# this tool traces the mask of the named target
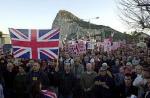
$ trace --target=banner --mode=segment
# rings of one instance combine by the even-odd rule
[[[104,39],[104,51],[106,52],[110,52],[111,50],[111,45],[112,43],[109,38],[108,39]]]
[[[94,48],[94,43],[92,42],[87,42],[87,49],[89,49],[93,50],[95,47]]]
[[[78,41],[77,48],[79,54],[83,54],[86,53],[86,44],[82,41],[80,41],[79,43]]]
[[[67,45],[66,49],[67,51],[65,52],[69,52],[72,56],[78,56],[82,54],[86,53],[86,44],[82,41],[78,41],[78,43],[71,43]]]

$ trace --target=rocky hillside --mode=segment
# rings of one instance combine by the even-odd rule
[[[130,35],[124,34],[111,28],[107,26],[91,24],[91,23],[84,21],[76,16],[69,12],[64,10],[60,10],[56,16],[56,17],[53,23],[52,27],[59,27],[61,31],[61,39],[74,39],[83,37],[87,37],[89,36],[94,37],[99,39],[102,38],[102,39],[105,38],[109,37],[111,34],[112,33],[114,32],[115,34],[114,33],[114,38],[112,39],[117,40],[119,40],[126,39],[124,38]]]

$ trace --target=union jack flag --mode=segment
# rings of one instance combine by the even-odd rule
[[[41,92],[42,94],[42,98],[57,98],[57,97],[56,93],[46,90],[42,90]]]
[[[24,58],[37,59],[56,59],[58,58],[59,46],[59,39],[60,29],[47,29],[43,30],[33,29],[16,29],[10,28],[9,30],[11,38],[12,45],[13,47],[13,51],[14,57]]]

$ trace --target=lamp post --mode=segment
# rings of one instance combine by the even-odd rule
[[[89,20],[89,30],[90,28],[90,20],[95,19],[99,19],[99,17],[93,17],[95,18],[91,18],[87,19]]]
[[[92,19],[99,19],[99,17],[93,17],[95,18],[83,19],[81,20],[88,20],[89,21],[89,25],[88,29],[90,30],[91,26],[90,25]],[[63,22],[68,22],[73,23],[75,22],[69,19],[66,19],[63,21],[60,19],[57,20],[61,20]],[[79,32],[78,34],[79,28],[77,26],[77,32],[76,30],[77,34],[77,41],[79,38]],[[89,35],[88,35],[90,39],[90,32],[88,32]],[[64,36],[66,39],[67,36],[68,35]],[[61,29],[61,26],[60,27]]]
[[[92,19],[99,19],[99,17],[93,17],[95,18],[83,19],[81,20],[88,20],[89,24],[88,30],[89,28],[89,31],[91,27],[90,24]],[[79,38],[79,31],[78,33],[79,29],[78,27],[77,30],[77,41]],[[90,32],[88,32],[88,35],[90,39]],[[73,23],[73,21],[68,21],[71,23]]]
[[[88,19],[89,25],[89,31],[91,27],[90,24],[92,19],[99,19],[101,17],[93,17],[95,18],[90,18]],[[90,31],[88,33],[89,35],[89,39],[90,37]]]

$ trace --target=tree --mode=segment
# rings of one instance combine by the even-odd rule
[[[2,37],[2,33],[3,34],[1,30],[0,32],[0,37]]]
[[[150,1],[148,0],[119,0],[119,4],[118,7],[120,11],[120,18],[131,27],[135,29],[142,29],[149,28],[150,30]]]

